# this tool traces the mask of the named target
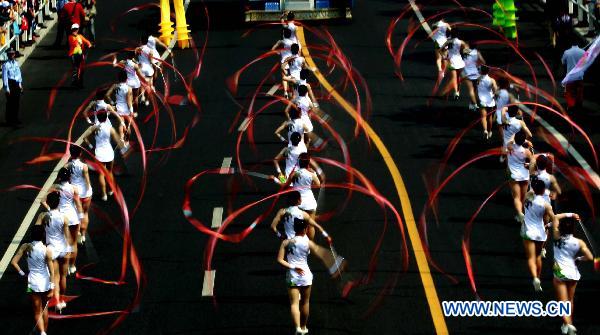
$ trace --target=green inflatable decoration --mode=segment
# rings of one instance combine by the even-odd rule
[[[492,25],[502,27],[504,33],[506,37],[512,39],[516,39],[517,35],[517,31],[516,22],[518,18],[516,16],[516,12],[517,10],[514,3],[514,0],[496,0],[492,6],[493,20]]]

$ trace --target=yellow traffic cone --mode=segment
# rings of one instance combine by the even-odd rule
[[[160,28],[161,36],[159,37],[162,42],[169,45],[173,36],[173,30],[174,32],[173,23],[171,20],[170,0],[160,0],[161,20],[160,25],[159,23]]]
[[[188,26],[186,20],[184,7],[183,0],[173,0],[176,19],[177,40],[179,47],[183,49],[189,47],[189,38],[190,40]]]

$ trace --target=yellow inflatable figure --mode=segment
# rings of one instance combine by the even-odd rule
[[[176,25],[176,33],[178,46],[183,49],[189,47],[189,42],[190,38],[189,35],[190,31],[189,31],[185,15],[185,10],[183,0],[173,0],[173,4],[175,13]],[[170,0],[160,0],[161,17],[160,30],[161,35],[160,37],[161,41],[168,45],[169,45],[173,36],[173,23],[171,19]]]

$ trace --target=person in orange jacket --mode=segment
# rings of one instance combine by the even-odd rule
[[[85,56],[84,51],[88,48],[92,48],[92,43],[79,33],[79,24],[75,23],[71,26],[71,33],[69,36],[68,41],[69,49],[68,54],[71,59],[73,67],[72,82],[72,86],[83,87],[83,73]]]

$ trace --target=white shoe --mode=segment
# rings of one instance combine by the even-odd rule
[[[505,155],[501,155],[499,158],[500,163],[502,163],[506,160],[506,156]]]
[[[82,240],[82,244],[85,244],[86,243],[86,239],[85,235],[82,235],[81,242]]]
[[[577,330],[576,329],[572,324],[565,324],[561,325],[561,334],[567,335],[576,335]]]
[[[111,190],[109,192],[108,190],[108,195],[111,196],[115,193]]]
[[[542,248],[541,251],[541,256],[542,258],[546,258],[546,248]]]
[[[520,223],[523,223],[524,221],[524,214],[520,213],[519,213],[515,215],[515,220]]]
[[[149,106],[150,105],[150,101],[149,100],[145,100],[144,104],[146,105],[144,106]]]
[[[78,233],[77,238],[77,242],[80,246],[81,245],[84,243],[83,239],[83,235],[82,237],[81,233]]]
[[[488,139],[489,137],[488,138],[489,134],[488,136],[488,131],[486,130],[483,131],[484,137],[484,139]]]
[[[62,310],[67,306],[66,302],[62,301],[60,301],[60,302],[56,304],[55,309],[57,311],[60,313],[62,313]]]
[[[107,199],[107,195],[103,195],[101,198],[102,201],[107,201],[108,197]]]
[[[68,273],[70,275],[74,275],[77,271],[75,266],[71,266],[70,268],[69,266]]]
[[[492,137],[492,133],[491,129],[488,133],[487,139],[490,139]]]
[[[539,278],[534,278],[532,282],[533,286],[534,286],[534,290],[537,292],[541,292],[543,291],[541,286],[541,282]]]

